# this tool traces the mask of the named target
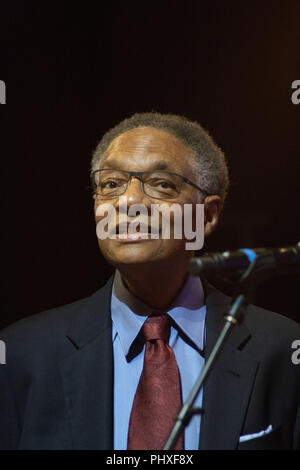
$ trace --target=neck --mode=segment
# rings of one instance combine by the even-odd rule
[[[133,265],[133,267],[127,266],[118,267],[125,285],[130,292],[152,308],[165,310],[169,306],[180,291],[187,277],[187,265],[178,266],[178,264],[174,266],[169,264],[166,267],[160,266],[148,268],[146,270],[144,266]]]

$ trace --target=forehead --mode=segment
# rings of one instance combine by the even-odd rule
[[[191,157],[191,150],[183,142],[173,135],[165,131],[151,127],[139,127],[128,131],[115,138],[110,144],[104,154],[99,167],[103,167],[111,163],[118,163],[127,165],[127,168],[130,169],[128,165],[136,167],[143,167],[153,164],[157,161],[161,162],[164,161],[169,168],[175,170],[181,170],[181,167],[193,165],[193,161]]]

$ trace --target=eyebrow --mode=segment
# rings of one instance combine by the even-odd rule
[[[150,165],[150,169],[157,170],[166,170],[170,169],[169,165],[163,160],[159,160],[152,162]],[[115,158],[110,158],[112,159],[108,159],[106,163],[110,166],[121,169],[120,166],[120,160]]]

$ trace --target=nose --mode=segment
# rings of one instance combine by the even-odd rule
[[[139,177],[135,176],[131,176],[126,190],[120,198],[124,201],[126,200],[128,206],[129,205],[142,203],[145,204],[145,200],[146,196],[143,191],[142,184],[142,183]]]
[[[151,212],[151,202],[148,197],[144,194],[141,180],[136,176],[132,176],[128,183],[126,191],[118,199],[116,209],[119,215],[119,221],[120,223],[123,219],[126,223],[128,220],[128,212],[131,206],[135,206],[134,208],[134,212],[137,210],[139,213],[139,206],[143,214],[146,215],[146,219],[148,220],[149,215]],[[145,208],[147,212],[145,214]]]

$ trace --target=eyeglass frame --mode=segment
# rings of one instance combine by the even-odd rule
[[[163,198],[157,198],[152,196],[148,196],[144,189],[144,183],[141,178],[145,174],[151,174],[157,172],[161,173],[165,173],[176,176],[180,177],[184,183],[188,184],[195,188],[201,192],[206,196],[210,194],[206,191],[205,191],[186,177],[182,175],[175,173],[163,170],[141,171],[134,171],[126,170],[115,168],[101,168],[103,169],[93,170],[92,174],[94,178],[95,174],[104,170],[118,171],[129,174],[130,176],[127,182],[126,188],[122,193],[117,196],[111,197],[111,198],[103,196],[104,199],[112,199],[119,196],[124,194],[127,190],[133,176],[137,177],[140,181],[142,188],[144,194],[149,197],[156,199],[163,200]],[[94,191],[94,195],[99,196],[96,192],[98,186],[95,182],[93,177],[93,183],[95,187]]]

